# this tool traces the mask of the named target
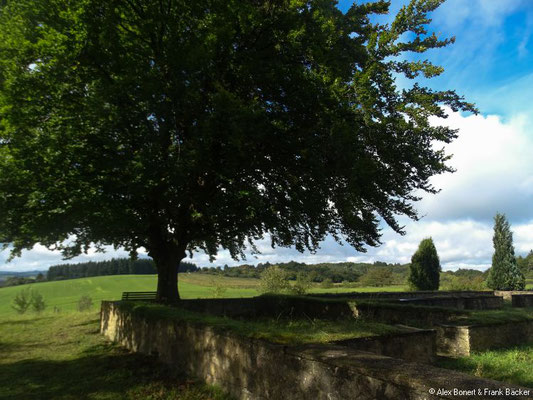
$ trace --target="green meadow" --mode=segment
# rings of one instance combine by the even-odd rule
[[[101,300],[119,300],[123,291],[155,291],[157,286],[157,275],[115,275],[36,283],[10,287],[0,288],[0,315],[16,315],[11,305],[13,299],[18,292],[29,286],[36,290],[43,295],[48,311],[57,308],[62,312],[74,311],[81,296],[86,295],[92,298],[96,310]],[[232,278],[207,274],[189,273],[179,274],[178,284],[181,297],[185,299],[198,298],[207,298],[219,296],[236,298],[245,297],[259,296],[259,280],[251,278]],[[311,288],[310,292],[319,293],[329,292],[334,293],[341,293],[357,291],[400,291],[406,289],[402,286],[349,288],[340,286],[326,289],[318,287]]]
[[[78,301],[82,295],[89,295],[98,309],[100,300],[119,300],[123,291],[155,291],[157,286],[157,275],[117,275],[115,276],[104,276],[38,283],[2,288],[0,290],[0,315],[15,314],[11,307],[12,299],[23,289],[30,286],[43,295],[48,310],[58,307],[62,312],[76,310]],[[225,289],[224,297],[250,297],[259,294],[252,282],[246,282],[242,279],[221,278],[204,275],[202,279],[194,278],[190,279],[184,274],[180,274],[179,288],[182,298],[202,298],[214,296],[216,285],[222,285]],[[250,278],[248,281],[257,281]]]

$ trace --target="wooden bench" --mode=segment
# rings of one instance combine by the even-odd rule
[[[152,302],[156,301],[156,298],[157,292],[124,292],[123,291],[121,300],[124,301],[141,301]]]

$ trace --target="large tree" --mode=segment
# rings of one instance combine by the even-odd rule
[[[494,253],[492,259],[492,265],[489,271],[487,282],[487,286],[496,290],[523,290],[525,287],[525,278],[519,268],[515,257],[512,234],[509,223],[504,215],[498,213],[494,218],[494,232],[493,239]]]
[[[454,110],[475,110],[453,91],[434,91],[416,84],[398,89],[394,77],[436,77],[443,69],[426,61],[409,61],[409,54],[446,46],[454,39],[441,39],[426,30],[428,16],[443,0],[414,0],[400,11],[390,26],[370,23],[369,15],[389,12],[387,1],[354,5],[343,15],[332,0],[235,1],[231,0],[6,0],[0,3],[0,242],[10,244],[14,257],[37,243],[61,250],[66,258],[87,250],[90,245],[123,247],[134,253],[143,246],[158,266],[158,300],[169,303],[178,300],[177,266],[187,253],[202,249],[213,258],[222,247],[237,259],[244,250],[268,232],[273,246],[294,246],[299,250],[315,250],[328,233],[362,251],[365,245],[379,245],[379,219],[401,233],[396,214],[416,219],[414,190],[436,192],[428,181],[431,176],[451,170],[445,163],[448,157],[434,143],[454,140],[456,131],[428,123],[429,116],[446,117],[443,104]]]

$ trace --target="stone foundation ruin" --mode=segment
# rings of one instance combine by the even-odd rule
[[[526,389],[431,366],[437,353],[455,356],[468,355],[472,352],[529,342],[533,339],[533,320],[493,324],[460,324],[472,310],[494,309],[503,306],[503,296],[495,296],[493,292],[415,292],[411,293],[381,293],[324,295],[308,297],[280,296],[263,296],[246,299],[217,299],[181,300],[180,307],[196,312],[239,319],[270,317],[277,318],[284,317],[334,320],[352,318],[404,325],[401,333],[346,340],[325,344],[310,344],[294,346],[281,345],[240,336],[236,332],[219,331],[208,326],[201,326],[188,322],[163,319],[150,320],[129,311],[118,302],[102,302],[101,332],[107,337],[134,351],[150,354],[192,376],[220,386],[227,392],[239,399],[420,399],[480,399],[479,393],[468,395],[467,391],[476,388],[522,390]],[[430,394],[430,388],[457,388],[464,391],[459,394]],[[497,398],[505,399],[530,398],[503,395]],[[422,329],[405,326],[410,324],[427,329]],[[526,296],[524,302],[532,293],[514,295]]]

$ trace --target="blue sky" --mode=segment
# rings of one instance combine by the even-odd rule
[[[448,48],[430,51],[423,56],[446,69],[439,78],[421,81],[425,85],[437,89],[453,89],[478,106],[481,115],[453,114],[446,120],[434,122],[448,124],[460,130],[458,139],[446,148],[454,156],[450,162],[458,172],[435,177],[432,182],[442,190],[438,195],[425,195],[417,207],[424,218],[418,222],[403,220],[407,234],[400,237],[384,225],[381,247],[369,249],[367,253],[358,253],[348,245],[340,246],[330,239],[325,240],[317,254],[299,253],[293,249],[271,249],[268,240],[258,243],[263,255],[248,258],[248,263],[288,261],[292,259],[310,263],[326,261],[367,261],[408,262],[422,238],[433,236],[444,269],[455,269],[462,267],[484,269],[489,266],[492,254],[492,219],[496,212],[504,212],[512,224],[516,254],[524,254],[533,248],[533,0],[448,0],[431,15],[433,21],[430,29],[443,37],[456,36],[456,42]],[[6,264],[7,253],[0,253],[0,270],[20,270],[41,269],[62,262],[60,255],[37,245],[34,250],[25,252],[21,258]],[[223,250],[214,264],[210,264],[205,254],[196,254],[192,261],[200,265],[237,264]],[[120,256],[127,256],[126,252],[109,250],[106,254],[89,253],[70,261],[100,260]],[[393,1],[390,11],[394,14],[406,1]],[[338,6],[344,11],[353,2],[342,0]],[[387,22],[391,17],[380,17],[380,22]]]

